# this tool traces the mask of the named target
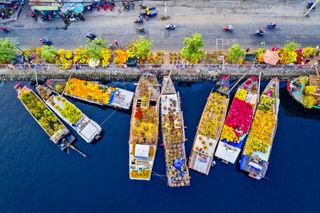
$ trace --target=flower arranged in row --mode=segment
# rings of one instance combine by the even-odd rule
[[[84,99],[90,100],[94,102],[96,102],[100,104],[108,105],[110,100],[111,94],[114,90],[114,88],[112,87],[104,86],[97,84],[99,83],[95,83],[88,81],[82,80],[75,78],[70,78],[66,85],[65,92],[66,94],[78,97]]]
[[[216,92],[212,92],[209,97],[208,100],[207,104],[204,110],[202,118],[199,125],[199,133],[210,138],[214,138],[217,136],[218,130],[224,117],[224,114],[227,109],[228,105],[227,106],[228,102],[226,101],[227,97],[222,95],[221,94]]]
[[[274,129],[276,120],[274,112],[274,108],[273,106],[275,103],[274,98],[264,95],[261,98],[261,100],[255,115],[249,135],[246,144],[245,154],[250,156],[253,152],[258,151],[263,152],[263,153],[267,152],[269,146],[271,142],[272,136]]]
[[[47,107],[35,94],[32,90],[25,86],[23,88],[19,88],[18,91],[18,97],[24,104],[29,111],[34,117],[50,136],[53,136],[58,131],[63,129],[64,127],[60,121],[57,118]]]

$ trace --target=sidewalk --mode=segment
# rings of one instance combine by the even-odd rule
[[[177,19],[183,18],[187,21],[193,22],[193,17],[210,17],[215,16],[214,20],[202,19],[206,22],[211,21],[231,21],[238,22],[243,21],[244,16],[248,21],[258,19],[267,21],[271,20],[284,19],[288,21],[298,21],[318,24],[320,19],[320,11],[313,11],[310,18],[303,17],[304,7],[304,3],[297,0],[291,0],[290,3],[286,2],[271,0],[267,1],[257,0],[253,0],[249,2],[236,0],[223,1],[217,0],[200,0],[196,1],[186,0],[177,0],[175,1],[168,1],[167,6],[167,15],[171,17],[168,21],[173,22]],[[114,19],[117,18],[117,22],[122,23],[122,20],[128,20],[128,23],[133,23],[140,13],[139,2],[136,2],[134,10],[128,11],[123,11],[121,3],[117,3],[112,12],[109,10],[105,11],[103,10],[85,13],[86,22],[79,22],[83,26],[88,26],[87,22],[95,23],[90,20],[98,18],[100,25],[102,21],[107,22],[112,20],[114,25]],[[57,28],[64,27],[64,24],[61,19],[57,18],[53,21],[48,22],[44,22],[39,19],[38,21],[34,21],[29,15],[29,5],[26,3],[23,7],[19,19],[13,24],[12,28],[25,28],[29,29],[34,28]],[[151,7],[155,6],[158,12],[157,20],[164,16],[165,7],[163,2],[145,1],[144,5]],[[79,24],[71,23],[71,27]],[[196,7],[190,7],[190,5],[194,5]]]

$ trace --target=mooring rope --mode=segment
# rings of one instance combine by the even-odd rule
[[[166,178],[163,178],[167,176],[165,175],[161,175],[153,171],[152,170],[152,175],[154,175],[160,177],[161,179],[166,180]]]
[[[118,109],[119,108],[115,109],[113,113],[112,113],[105,119],[103,121],[100,125],[101,126],[107,121],[117,112]]]

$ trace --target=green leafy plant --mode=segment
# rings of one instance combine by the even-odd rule
[[[140,38],[132,43],[131,46],[131,48],[135,56],[140,59],[146,59],[149,54],[150,54],[150,50],[153,44],[153,41],[151,39],[147,39],[143,36],[140,36]]]
[[[197,63],[204,58],[205,54],[204,53],[201,49],[204,45],[203,39],[201,34],[196,33],[189,37],[184,38],[184,47],[181,49],[180,54],[182,58],[193,63]]]
[[[285,41],[284,48],[285,48],[292,51],[296,51],[300,46],[300,44],[294,41],[287,41],[286,43]]]
[[[55,60],[57,53],[57,51],[54,46],[43,45],[42,47],[41,58],[45,60],[46,62],[53,63]]]
[[[107,41],[100,37],[99,37],[95,39],[91,41],[92,40],[87,39],[86,46],[86,47],[88,50],[90,59],[97,60],[99,59],[100,60],[102,56],[102,50],[108,48]]]
[[[239,44],[234,44],[228,49],[227,60],[232,63],[236,63],[238,62],[240,58],[245,56],[245,50],[241,48]]]
[[[0,38],[0,63],[9,63],[13,61],[16,57],[16,46],[12,44],[11,40],[9,38],[5,38],[5,39]]]

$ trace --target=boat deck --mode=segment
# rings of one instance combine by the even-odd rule
[[[102,106],[109,106],[115,108],[123,109],[125,110],[129,110],[131,105],[134,94],[133,92],[126,90],[109,86],[103,85],[96,82],[82,80],[74,77],[70,77],[67,81],[60,79],[49,79],[45,84],[52,89],[57,90],[58,87],[60,89],[57,92],[69,97],[94,104]]]
[[[259,103],[255,117],[253,121],[252,128],[248,136],[247,142],[246,142],[240,162],[240,169],[248,172],[253,178],[260,179],[265,176],[268,166],[269,158],[270,156],[274,138],[276,133],[278,118],[278,114],[280,101],[279,96],[279,82],[277,78],[273,78],[269,83],[262,94],[261,99],[266,99],[273,100],[272,106],[265,113],[265,106]],[[265,151],[258,150],[254,149],[252,151],[253,144],[255,144],[254,140],[251,139],[258,136],[252,136],[255,135],[259,135],[262,134],[269,134],[269,138],[264,141],[268,145]],[[271,113],[274,120],[272,120],[263,126],[261,126],[262,120],[261,122],[257,116],[262,114],[269,115],[269,111]],[[267,132],[263,129],[259,129],[265,127],[267,130],[271,130]],[[269,124],[271,126],[265,126]],[[258,140],[263,140],[261,139],[255,139]]]
[[[228,105],[230,100],[228,94],[227,94],[230,88],[230,82],[228,76],[220,76],[219,81],[214,85],[213,89],[210,93],[200,119],[199,123],[192,148],[191,154],[189,158],[189,168],[201,173],[208,175],[211,167],[212,167],[214,154],[219,140],[224,123],[228,108]]]
[[[140,78],[134,95],[130,126],[129,149],[129,173],[130,179],[139,180],[150,180],[152,172],[155,157],[157,149],[159,125],[159,102],[160,90],[158,82],[155,75],[149,74],[143,74]]]
[[[57,95],[53,93],[51,89],[41,85],[38,85],[36,89],[49,108],[54,111],[57,115],[71,127],[87,142],[90,143],[101,133],[102,129],[97,123],[90,119],[83,113],[73,104],[66,99],[62,96]],[[65,117],[62,112],[66,110],[69,112],[73,112],[73,117],[78,116],[76,120],[72,121],[69,117]]]
[[[185,136],[184,127],[183,114],[181,110],[180,99],[179,94],[177,94],[172,81],[170,77],[163,77],[162,90],[161,103],[162,133],[164,146],[165,150],[166,166],[168,185],[171,187],[175,187],[186,186],[190,185],[190,178],[189,171],[187,165],[186,155],[184,143],[185,141]]]
[[[247,128],[247,132],[244,132],[239,129],[234,129],[226,124],[235,117],[238,116],[237,111],[238,110],[234,111],[235,102],[236,98],[234,98],[227,117],[223,128],[231,128],[233,132],[237,132],[239,134],[236,141],[228,141],[223,138],[223,131],[215,154],[216,157],[220,159],[225,163],[230,163],[234,164],[239,156],[243,145],[248,134],[253,118],[257,104],[259,89],[258,87],[260,86],[257,79],[254,77],[249,77],[238,89],[236,95],[241,91],[239,90],[247,91],[243,101],[238,103],[238,104],[242,103],[241,107],[245,106],[249,104],[252,106],[252,113],[245,115],[249,121],[247,123],[248,127]]]

